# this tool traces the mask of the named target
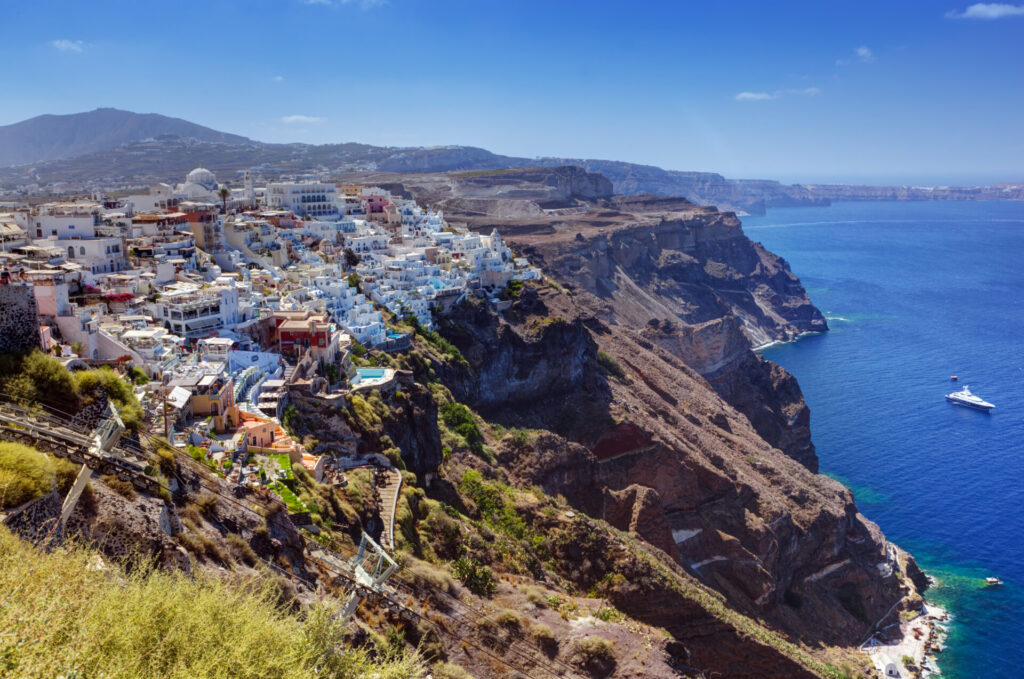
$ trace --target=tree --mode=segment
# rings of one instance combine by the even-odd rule
[[[227,198],[231,195],[230,190],[226,187],[221,187],[218,192],[218,194],[222,201],[222,212],[226,214],[226,204]]]
[[[361,259],[351,248],[345,248],[344,253],[345,260],[347,268],[353,268],[360,263]]]

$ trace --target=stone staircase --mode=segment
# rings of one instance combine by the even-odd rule
[[[391,468],[378,468],[375,473],[376,485],[376,492],[380,509],[380,515],[383,525],[380,541],[381,546],[388,550],[393,552],[395,548],[394,539],[394,521],[398,497],[401,489],[402,477],[399,470]]]

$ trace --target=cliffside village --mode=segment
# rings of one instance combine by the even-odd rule
[[[280,481],[291,476],[293,464],[301,464],[321,482],[346,466],[335,454],[314,455],[286,432],[281,423],[290,390],[298,387],[329,401],[360,390],[392,390],[411,377],[383,367],[356,366],[351,358],[371,349],[394,352],[409,348],[411,339],[385,319],[414,317],[428,331],[438,314],[472,294],[492,301],[510,281],[540,278],[540,271],[509,251],[496,231],[483,236],[449,225],[442,215],[379,188],[306,181],[280,181],[258,188],[251,173],[245,173],[240,189],[219,184],[213,172],[198,167],[180,185],[158,184],[143,194],[26,206],[7,204],[0,209],[0,286],[19,287],[38,319],[40,346],[69,364],[111,365],[134,378],[136,392],[156,431],[165,426],[168,439],[236,483],[267,486],[299,512],[298,501]]]

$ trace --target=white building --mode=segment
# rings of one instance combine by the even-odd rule
[[[268,184],[266,191],[266,200],[268,207],[288,209],[292,211],[301,218],[312,218],[325,221],[337,220],[340,216],[337,203],[337,190],[334,184],[315,182],[277,182]]]

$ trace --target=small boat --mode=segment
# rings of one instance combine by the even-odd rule
[[[950,378],[951,381],[956,381],[958,380],[958,376],[956,375],[952,375]]]
[[[991,577],[986,577],[985,581],[987,586],[998,586],[1003,584],[1001,580],[997,577],[989,576]]]
[[[985,401],[971,392],[968,386],[964,386],[961,391],[946,395],[946,400],[954,404],[985,411],[995,408],[994,404]]]

